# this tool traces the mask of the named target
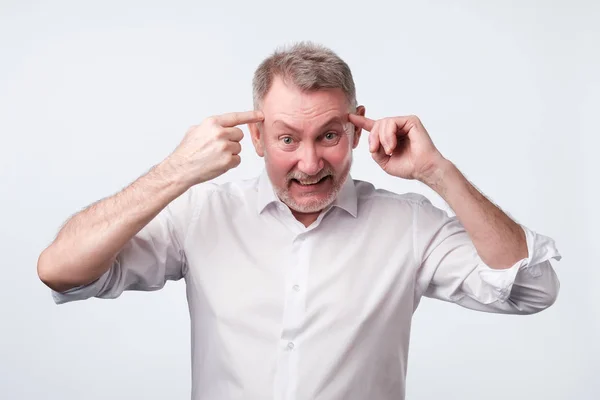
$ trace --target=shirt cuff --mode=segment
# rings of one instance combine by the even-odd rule
[[[542,273],[541,268],[545,267],[543,263],[552,259],[559,261],[562,257],[556,248],[554,240],[548,237],[535,232],[522,225],[520,225],[525,233],[528,253],[528,257],[520,260],[508,269],[493,269],[486,266],[479,271],[480,279],[486,284],[492,287],[494,293],[501,302],[505,302],[509,297],[518,273],[522,271],[527,274],[532,278],[539,277]]]
[[[51,290],[52,297],[55,304],[63,304],[68,302],[87,299],[95,296],[99,294],[104,286],[109,276],[110,270],[109,270],[96,280],[88,284],[69,289],[63,292]]]

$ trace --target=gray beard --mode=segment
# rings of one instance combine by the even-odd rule
[[[275,188],[276,193],[280,200],[284,203],[291,209],[299,213],[316,213],[321,211],[331,205],[336,199],[344,183],[349,175],[352,164],[352,158],[349,164],[351,164],[338,176],[334,175],[331,168],[326,168],[316,177],[330,176],[334,183],[330,194],[324,199],[320,201],[313,201],[306,203],[298,204],[290,194],[288,189]],[[306,178],[314,180],[315,177],[309,177],[300,173],[292,173],[288,175],[288,182],[292,179],[297,179],[301,181]]]

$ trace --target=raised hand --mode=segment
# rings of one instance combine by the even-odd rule
[[[211,180],[236,167],[240,164],[241,141],[244,135],[238,125],[259,122],[265,119],[261,111],[248,111],[246,112],[237,112],[213,116],[206,119],[199,125],[190,127],[183,140],[166,160],[173,172],[189,186]]]
[[[407,179],[415,179],[422,180],[434,171],[444,158],[434,145],[428,133],[418,118],[414,116],[384,118],[376,121],[356,114],[349,114],[349,120],[356,126],[369,132],[369,148],[373,158],[383,170],[391,175]]]

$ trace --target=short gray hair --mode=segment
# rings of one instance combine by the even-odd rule
[[[311,42],[300,42],[287,47],[282,47],[276,50],[258,66],[254,74],[253,83],[253,100],[255,109],[259,109],[276,76],[282,78],[286,83],[290,83],[304,91],[316,91],[320,89],[341,89],[344,93],[351,109],[357,107],[355,83],[350,69],[347,63],[340,58],[333,50]]]

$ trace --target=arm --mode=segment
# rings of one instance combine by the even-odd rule
[[[458,169],[446,159],[440,158],[438,163],[431,166],[429,170],[420,176],[419,180],[428,186],[441,196],[452,209],[466,230],[474,245],[479,255],[487,266],[496,269],[505,269],[514,265],[517,261],[528,257],[528,253],[525,233],[522,228],[472,186]]]
[[[97,282],[103,292],[113,296],[121,290],[128,288],[146,289],[159,287],[166,276],[179,277],[181,264],[178,254],[182,251],[177,234],[177,220],[186,220],[185,213],[191,207],[184,202],[171,210],[167,210],[172,202],[194,185],[210,180],[239,165],[240,159],[242,132],[236,125],[261,121],[262,113],[255,111],[241,113],[232,113],[208,118],[202,124],[191,128],[175,151],[161,163],[120,192],[94,204],[72,217],[60,231],[53,243],[42,252],[38,260],[38,275],[44,283],[56,292],[64,292],[77,287],[87,285],[101,277],[103,281]]]
[[[47,286],[56,291],[62,292],[75,287],[85,285],[95,280],[108,271],[122,247],[172,201],[187,190],[187,186],[177,179],[167,161],[153,168],[146,174],[118,193],[91,205],[68,220],[51,245],[42,252],[38,260],[37,268],[39,277]]]
[[[391,175],[406,179],[416,179],[426,184],[438,193],[456,213],[456,217],[451,218],[444,212],[434,207],[426,200],[419,201],[415,216],[415,256],[419,265],[417,276],[417,298],[420,294],[456,303],[466,307],[483,311],[511,313],[532,313],[542,310],[554,302],[558,293],[559,283],[550,263],[551,258],[559,260],[561,257],[550,238],[540,235],[513,221],[478,192],[453,165],[440,154],[419,119],[415,116],[385,118],[376,122],[361,115],[349,114],[349,119],[359,130],[363,128],[369,131],[369,147],[373,158],[383,170]]]
[[[527,256],[517,260],[510,266],[502,269],[489,267],[483,259],[466,229],[456,216],[450,216],[444,211],[434,206],[424,197],[420,196],[415,208],[413,220],[415,255],[418,265],[416,278],[418,299],[421,295],[458,304],[464,307],[480,311],[515,314],[531,314],[545,309],[555,302],[559,289],[559,282],[550,262],[552,258],[561,259],[552,239],[531,230],[524,226],[519,226],[524,232]]]

